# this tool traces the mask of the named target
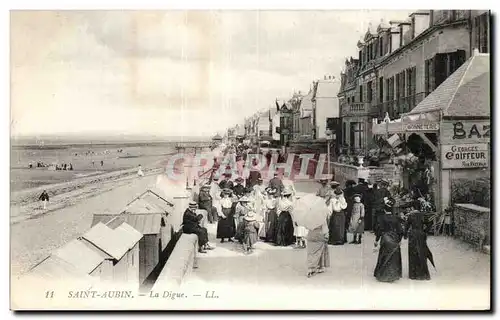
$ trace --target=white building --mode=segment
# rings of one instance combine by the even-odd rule
[[[327,119],[330,118],[340,119],[340,112],[339,101],[337,95],[340,88],[340,81],[328,75],[324,80],[318,80],[317,85],[316,94],[314,98],[315,103],[316,135],[317,139],[326,139],[326,135]]]

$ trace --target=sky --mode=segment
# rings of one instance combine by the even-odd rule
[[[11,11],[11,135],[64,134],[86,134],[91,133],[163,135],[168,136],[202,136],[220,133],[258,111],[274,107],[275,99],[288,99],[296,91],[307,92],[313,81],[330,74],[338,78],[347,56],[357,57],[357,41],[363,37],[370,25],[374,31],[380,22],[405,19],[411,11],[363,11]]]

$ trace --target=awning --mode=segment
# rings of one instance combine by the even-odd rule
[[[404,116],[403,118],[388,122],[377,124],[373,124],[372,129],[372,135],[390,135],[400,133],[435,133],[439,131],[439,122],[437,117],[432,116],[432,114],[430,114],[425,117],[418,117]]]

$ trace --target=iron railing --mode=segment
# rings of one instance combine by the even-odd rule
[[[376,117],[380,120],[384,119],[386,113],[388,113],[391,119],[399,118],[401,114],[406,113],[410,111],[420,103],[428,94],[423,92],[417,94],[405,97],[390,101],[387,101],[376,105],[372,105],[370,109],[370,113],[375,117]]]

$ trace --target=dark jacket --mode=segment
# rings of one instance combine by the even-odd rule
[[[232,190],[234,186],[233,182],[229,180],[225,181],[227,180],[222,180],[219,184],[220,189],[222,190],[227,188]]]
[[[198,215],[194,212],[188,208],[185,212],[184,211],[182,226],[183,224],[183,232],[186,233],[195,233],[198,228],[200,228],[199,223],[199,222],[203,216],[202,215]]]
[[[377,211],[378,210],[383,210],[384,206],[385,206],[384,202],[384,198],[386,197],[390,197],[391,196],[389,191],[385,188],[380,188],[373,191],[373,199],[372,208]]]
[[[44,192],[40,195],[39,200],[44,201],[49,201],[49,195],[45,192]]]
[[[234,186],[233,189],[234,194],[238,196],[243,196],[245,193],[246,189],[243,185],[239,184],[238,184]]]
[[[282,191],[283,191],[284,187],[282,180],[277,177],[273,177],[269,182],[269,187],[277,190],[277,196],[280,196]]]
[[[261,178],[261,174],[259,171],[255,170],[251,170],[249,173],[249,176],[247,180],[247,186],[248,188],[252,188],[258,183],[258,179]]]

